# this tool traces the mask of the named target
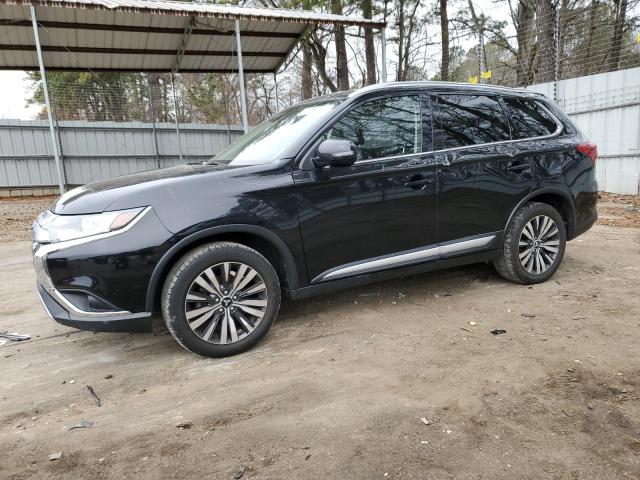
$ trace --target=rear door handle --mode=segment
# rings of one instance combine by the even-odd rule
[[[520,172],[531,168],[531,165],[527,163],[516,163],[518,164],[509,165],[508,170],[516,172]]]
[[[407,186],[411,188],[420,190],[420,189],[424,188],[427,184],[432,183],[432,179],[421,175],[416,175],[411,177],[408,181],[404,183],[404,186]]]

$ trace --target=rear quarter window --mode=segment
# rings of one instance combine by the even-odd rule
[[[512,124],[512,135],[513,139],[523,139],[542,136],[549,135],[555,132],[557,128],[556,122],[546,110],[535,100],[505,97],[503,100],[506,108],[510,115]]]
[[[468,94],[440,94],[432,96],[433,129],[434,143],[437,149],[445,149],[483,144],[511,139],[509,124],[507,117],[498,99],[492,96]]]

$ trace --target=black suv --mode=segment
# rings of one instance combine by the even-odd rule
[[[514,282],[529,284],[545,281],[559,268],[567,242],[589,229],[597,219],[596,149],[552,101],[526,90],[432,82],[383,84],[302,102],[270,118],[207,162],[141,173],[89,184],[64,194],[34,222],[34,258],[40,298],[51,317],[64,325],[99,331],[149,331],[153,315],[161,313],[173,337],[188,350],[207,356],[225,356],[247,350],[265,335],[279,311],[282,291],[295,299],[378,280],[474,262],[493,262],[500,275]]]

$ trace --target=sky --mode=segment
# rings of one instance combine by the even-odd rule
[[[38,106],[32,105],[28,107],[25,104],[29,94],[29,82],[26,81],[26,73],[21,71],[0,71],[0,118],[25,119],[33,119],[39,110]]]
[[[26,106],[26,100],[30,94],[29,82],[27,81],[25,72],[13,71],[0,71],[0,119],[21,119],[26,120],[34,118],[39,110],[39,106]],[[474,0],[474,5],[487,16],[497,20],[507,20],[509,13],[503,1],[501,5],[496,5],[493,0]]]

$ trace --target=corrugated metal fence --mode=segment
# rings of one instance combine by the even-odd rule
[[[217,125],[180,124],[181,161],[174,124],[161,123],[157,124],[132,122],[104,122],[60,121],[57,132],[64,162],[65,184],[77,185],[130,173],[208,159],[244,133],[238,125],[229,127]],[[47,121],[0,120],[0,188],[14,187],[21,188],[45,187],[58,185]]]
[[[590,138],[598,144],[599,154],[597,173],[600,189],[609,192],[640,195],[640,68],[636,68],[559,81],[557,87],[552,83],[534,85],[528,88],[557,99],[558,103]],[[125,123],[64,121],[59,124],[58,137],[63,155],[67,185],[77,185],[129,173],[180,164],[178,144],[174,124]],[[57,183],[47,123],[43,121],[0,120],[0,189],[53,186]],[[243,133],[239,126],[229,127],[215,125],[181,124],[180,128],[183,162],[200,161],[212,156]]]
[[[599,156],[596,171],[600,189],[609,192],[625,194],[640,195],[640,67],[559,81],[557,85],[557,101],[560,106],[576,123],[587,136],[598,145]],[[527,88],[543,93],[550,98],[554,98],[554,82],[531,86]]]

